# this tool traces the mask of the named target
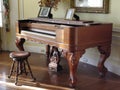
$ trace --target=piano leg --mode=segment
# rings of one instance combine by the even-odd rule
[[[53,46],[52,47],[49,57],[50,55],[50,60],[52,56],[56,57],[57,65],[57,71],[58,71],[62,70],[62,66],[58,63],[60,63],[60,56],[61,56],[60,52],[57,47]]]
[[[46,45],[46,50],[47,60],[49,60],[50,54],[50,45]]]
[[[16,38],[15,42],[17,47],[20,51],[24,51],[24,49],[23,45],[25,41],[25,39],[23,38],[18,38],[20,39]]]
[[[98,46],[98,49],[101,55],[100,54],[100,58],[98,64],[98,68],[100,76],[100,77],[104,77],[107,71],[107,69],[104,65],[104,63],[109,56],[110,56],[111,46],[107,45],[103,46]]]
[[[69,71],[70,77],[70,87],[75,87],[77,79],[76,76],[77,67],[79,62],[80,57],[85,53],[85,50],[81,50],[83,51],[75,52],[69,52],[65,55],[68,55],[66,56],[68,61],[70,72]]]

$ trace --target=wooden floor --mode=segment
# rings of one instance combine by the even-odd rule
[[[41,54],[36,53],[32,53],[29,59],[29,62],[31,66],[32,70],[33,73],[35,78],[36,78],[36,82],[32,82],[30,76],[27,76],[27,77],[24,75],[20,76],[19,79],[18,86],[15,86],[14,83],[14,76],[10,79],[7,78],[7,77],[9,73],[10,68],[12,61],[9,57],[9,53],[11,52],[3,52],[1,53],[0,54],[0,90],[41,90],[43,90],[39,88],[51,88],[50,90],[120,90],[120,76],[118,76],[112,73],[108,72],[105,78],[101,79],[99,77],[97,68],[93,66],[80,62],[78,67],[77,78],[78,79],[77,83],[76,88],[70,88],[68,83],[69,81],[69,72],[67,62],[66,60],[62,58],[61,61],[61,65],[63,66],[63,70],[59,72],[55,73],[56,72],[50,72],[47,67],[46,62],[46,56]],[[26,89],[25,86],[28,87],[28,86],[32,88],[30,89],[31,88]],[[50,89],[42,89],[44,90],[48,90]],[[34,86],[34,89],[33,88]]]

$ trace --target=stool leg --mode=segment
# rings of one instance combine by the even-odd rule
[[[17,85],[19,72],[19,66],[20,62],[18,60],[17,62],[16,73],[15,85]]]
[[[19,62],[19,74],[25,73],[24,72],[24,62],[25,61],[21,60]]]
[[[26,61],[28,68],[30,72],[31,76],[35,82],[35,80],[36,80],[33,75],[28,61],[26,58],[25,62]]]
[[[21,73],[22,75],[22,61],[21,60],[17,62],[19,62],[18,66],[19,66],[18,72],[20,76]]]
[[[15,62],[14,60],[10,70],[10,74],[9,74],[8,78],[10,78],[13,72]]]
[[[25,65],[25,61],[23,61],[23,70],[26,75],[27,75],[26,66]]]
[[[19,74],[25,73],[27,75],[25,64],[24,60],[20,60],[19,63]]]

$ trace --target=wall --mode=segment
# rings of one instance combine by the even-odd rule
[[[29,0],[31,1],[25,0],[19,0],[18,4],[19,2],[19,9],[20,19],[29,18],[33,17],[37,17],[39,11],[39,7],[38,2],[40,0]]]
[[[112,22],[114,24],[113,31],[111,54],[111,55],[108,59],[105,64],[108,69],[113,72],[119,75],[120,75],[120,54],[119,56],[120,50],[120,16],[120,12],[118,11],[120,6],[119,7],[120,0],[110,0],[110,13],[108,14],[103,14],[85,13],[77,13],[83,21],[84,20],[92,20],[100,22]],[[37,17],[39,9],[37,2],[39,0],[10,0],[11,12],[11,30],[12,31],[8,32],[3,31],[2,36],[2,43],[3,41],[2,47],[4,50],[8,50],[12,51],[13,50],[17,50],[17,49],[14,42],[15,38],[15,22],[19,19],[29,18],[33,17]],[[98,61],[99,53],[96,47],[95,48],[91,48],[86,50],[86,52],[81,59],[81,61],[91,64],[96,66]],[[45,53],[45,46],[43,44],[39,44],[27,41],[25,44],[25,49],[32,52]],[[64,18],[65,16],[66,11],[69,7],[69,3],[65,2],[61,2],[63,3],[59,3],[58,10],[56,11],[52,10],[53,14],[54,14],[54,18]],[[42,50],[41,48],[42,46]]]

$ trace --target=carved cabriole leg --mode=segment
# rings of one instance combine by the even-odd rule
[[[104,63],[109,56],[110,56],[111,46],[109,45],[106,45],[102,46],[98,46],[98,49],[101,55],[100,54],[100,58],[98,64],[98,69],[101,77],[104,77],[107,71],[107,69],[104,65]]]
[[[25,39],[23,38],[18,39],[18,37],[15,42],[17,47],[20,51],[24,51],[24,49],[23,45],[25,41]]]
[[[81,50],[83,51],[75,52],[69,52],[65,55],[67,55],[68,65],[69,63],[70,75],[70,85],[71,87],[75,87],[76,81],[77,80],[76,75],[77,68],[79,61],[80,57],[85,53],[85,50]]]

